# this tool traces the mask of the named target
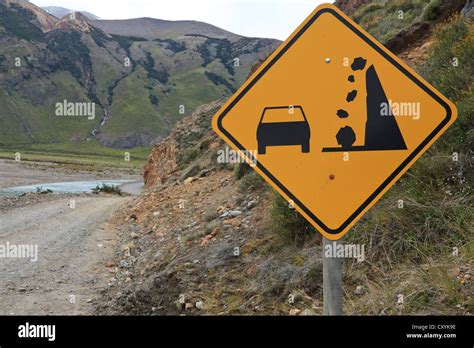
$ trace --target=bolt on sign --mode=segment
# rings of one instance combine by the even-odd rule
[[[347,232],[449,127],[457,117],[456,107],[404,63],[333,5],[322,5],[315,10],[283,44],[279,47],[222,108],[213,118],[213,128],[228,144],[256,165],[255,170],[282,195],[321,233],[330,240],[338,240]]]

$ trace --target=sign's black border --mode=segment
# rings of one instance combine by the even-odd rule
[[[252,158],[257,164],[258,168],[264,173],[317,224],[327,233],[335,235],[341,233],[396,177],[427,145],[450,121],[453,113],[449,105],[421,81],[402,66],[369,38],[333,9],[327,8],[323,8],[315,13],[314,15],[305,25],[246,87],[218,117],[217,124],[220,131],[224,134],[242,151],[247,151],[232,135],[225,130],[222,124],[223,119],[229,112],[261,78],[291,47],[320,16],[325,13],[329,13],[333,15],[374,49],[391,63],[429,95],[445,108],[446,112],[446,117],[439,125],[381,185],[339,228],[335,229],[329,228],[320,220],[304,205],[259,162]]]

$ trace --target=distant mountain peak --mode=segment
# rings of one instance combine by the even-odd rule
[[[61,29],[75,29],[84,32],[91,32],[94,27],[89,18],[80,12],[74,11],[61,18],[57,24],[57,27]]]
[[[80,13],[86,17],[91,20],[96,20],[100,19],[99,17],[89,12],[79,10],[79,11],[57,6],[45,6],[41,8],[58,19],[61,19],[75,12],[76,13]]]

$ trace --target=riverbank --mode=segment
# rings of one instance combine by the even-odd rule
[[[68,142],[70,143],[46,144],[0,145],[0,159],[15,160],[19,154],[22,161],[41,163],[55,163],[60,165],[93,172],[109,168],[124,170],[141,171],[148,158],[150,148],[118,149],[114,149],[101,146],[94,142],[84,142],[78,143]]]
[[[5,188],[29,185],[40,185],[46,183],[51,183],[102,180],[118,180],[141,181],[142,179],[140,170],[113,168],[103,168],[98,171],[91,171],[86,168],[82,168],[65,164],[61,164],[48,162],[30,162],[26,161],[16,162],[12,160],[0,159],[0,188]]]

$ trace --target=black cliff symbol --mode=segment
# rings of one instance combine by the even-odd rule
[[[375,68],[373,64],[366,70],[367,110],[367,115],[365,139],[365,145],[361,146],[353,146],[356,136],[351,127],[341,128],[336,136],[336,139],[341,147],[331,147],[323,148],[322,152],[339,152],[362,151],[402,150],[407,150],[407,147],[396,120],[391,111],[385,117],[381,112],[381,105],[390,105]],[[364,69],[366,61],[361,58],[357,58],[351,68],[355,71]],[[341,117],[340,111],[337,116]]]

